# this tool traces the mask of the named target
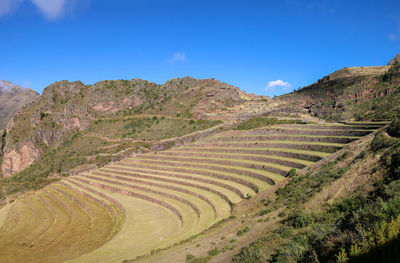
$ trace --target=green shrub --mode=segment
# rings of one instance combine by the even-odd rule
[[[391,140],[381,131],[376,134],[370,146],[372,150],[373,151],[375,152],[388,147],[391,145]]]
[[[395,62],[390,68],[387,73],[384,74],[382,78],[383,81],[391,81],[393,78],[394,77],[400,76],[400,63],[396,60]]]
[[[344,248],[341,248],[337,256],[336,257],[336,262],[339,263],[345,263],[349,261],[349,259],[346,252]]]
[[[186,261],[190,261],[196,258],[195,256],[191,254],[187,254],[186,257]]]
[[[399,138],[400,136],[400,119],[397,117],[396,116],[390,124],[388,128],[388,132],[391,136]]]
[[[361,151],[359,155],[354,159],[356,160],[362,160],[366,158],[368,154],[367,151],[363,150],[364,151]]]
[[[256,213],[256,216],[262,216],[271,212],[272,212],[272,209],[270,208],[268,209],[262,210]]]
[[[308,237],[307,236],[303,234],[299,234],[292,240],[288,242],[277,252],[272,261],[275,262],[302,262],[304,258],[307,254],[311,248]]]
[[[290,169],[287,176],[290,177],[295,177],[297,173],[296,171],[297,170],[293,168],[291,169]]]
[[[265,243],[260,240],[256,240],[258,241],[253,242],[248,246],[242,249],[232,260],[233,263],[251,263],[266,262],[266,256],[264,253],[264,248],[263,250]]]
[[[312,215],[311,215],[299,210],[292,210],[292,211],[289,216],[287,222],[289,225],[295,228],[302,228],[311,225],[313,222],[314,221]]]
[[[400,177],[400,149],[395,152],[395,153],[391,155],[391,158],[390,169],[392,177],[396,178],[394,179],[399,179]]]
[[[214,248],[208,251],[208,255],[212,257],[218,255],[220,252],[218,248]]]
[[[236,234],[238,235],[236,236],[241,236],[246,233],[250,231],[250,229],[247,225],[245,228],[238,230]]]

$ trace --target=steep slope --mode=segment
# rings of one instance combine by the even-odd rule
[[[39,97],[38,93],[28,88],[22,88],[9,82],[4,80],[0,80],[0,129],[6,128],[8,121],[18,112],[26,105],[34,101]]]

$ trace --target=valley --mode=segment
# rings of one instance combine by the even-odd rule
[[[161,85],[141,80],[102,81],[93,85],[85,85],[80,82],[58,82],[46,88],[41,97],[25,107],[11,119],[3,135],[1,156],[2,164],[0,223],[0,262],[184,262],[191,263],[214,262],[308,262],[319,258],[325,262],[360,259],[382,248],[376,240],[368,241],[363,236],[373,237],[378,230],[384,233],[380,241],[390,246],[399,231],[397,225],[398,198],[397,190],[399,153],[398,124],[399,63],[390,66],[369,68],[351,68],[336,72],[307,87],[273,99],[246,93],[230,85],[212,79],[198,80],[192,78],[174,79]]]

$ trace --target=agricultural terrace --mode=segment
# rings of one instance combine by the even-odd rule
[[[313,125],[299,124],[282,124],[254,129],[232,130],[208,137],[200,141],[165,151],[140,155],[112,163],[105,167],[67,178],[36,192],[25,194],[0,211],[0,257],[5,262],[119,262],[147,254],[154,250],[172,246],[202,232],[219,221],[230,216],[233,206],[245,198],[249,198],[285,179],[289,172],[307,167],[358,139],[385,125],[385,123],[352,123],[348,124]]]

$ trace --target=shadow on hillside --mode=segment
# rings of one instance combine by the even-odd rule
[[[359,263],[395,263],[400,262],[400,237],[395,238],[391,241],[380,247],[376,248],[372,250],[368,253],[357,257],[351,258],[350,262]]]

